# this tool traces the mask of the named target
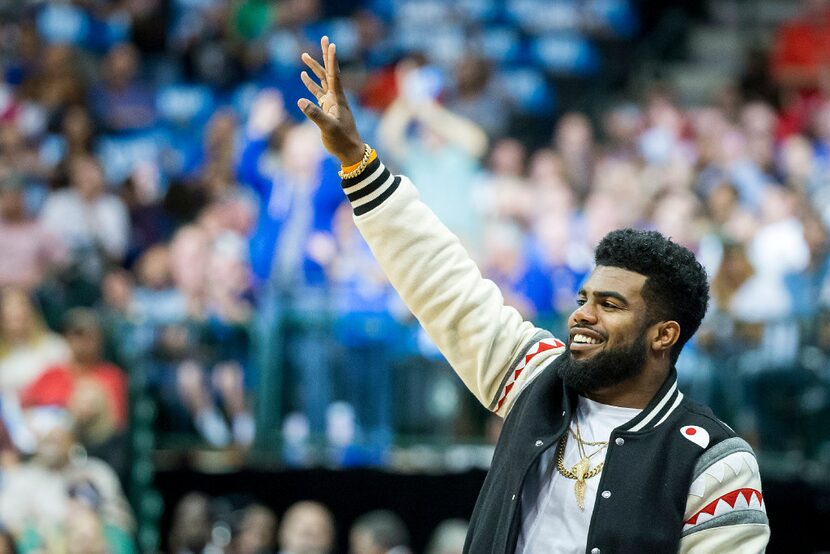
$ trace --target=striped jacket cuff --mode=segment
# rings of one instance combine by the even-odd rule
[[[381,163],[380,159],[374,159],[361,174],[354,178],[343,180],[341,184],[353,208],[354,214],[358,216],[368,213],[378,207],[392,195],[400,184],[400,177],[392,175],[390,171]]]

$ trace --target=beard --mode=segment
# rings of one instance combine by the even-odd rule
[[[581,394],[589,393],[617,385],[640,374],[643,370],[645,365],[647,352],[646,341],[646,326],[644,325],[639,334],[630,344],[601,352],[586,360],[577,360],[573,358],[569,344],[562,363],[557,370],[565,385]]]

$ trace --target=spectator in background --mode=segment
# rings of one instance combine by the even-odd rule
[[[179,294],[183,296],[185,311],[188,317],[198,320],[203,319],[205,300],[205,284],[207,277],[207,267],[210,243],[209,237],[202,227],[195,225],[186,225],[179,228],[171,241],[169,259],[173,283]]]
[[[85,105],[79,104],[68,107],[63,114],[60,126],[60,133],[51,134],[46,137],[40,151],[40,160],[43,165],[51,169],[53,181],[62,182],[66,180],[69,160],[82,156],[88,156],[93,153],[96,140],[96,130],[90,112]]]
[[[486,152],[488,141],[486,133],[475,123],[448,110],[435,101],[442,86],[435,70],[429,66],[419,66],[414,59],[404,59],[396,68],[399,95],[383,115],[378,128],[379,147],[387,153],[387,159],[415,181],[421,183],[419,190],[422,200],[431,207],[443,222],[474,252],[479,252],[480,222],[471,199],[476,175],[480,168],[479,162]],[[414,134],[410,135],[409,128],[415,124]]]
[[[329,308],[330,300],[325,269],[334,251],[332,227],[335,212],[343,200],[335,161],[326,155],[320,144],[317,130],[308,124],[283,126],[285,115],[281,96],[266,90],[259,95],[253,107],[248,127],[248,141],[242,154],[238,170],[240,181],[254,192],[259,202],[258,222],[250,237],[250,263],[258,288],[264,292],[259,324],[273,334],[282,314],[290,309],[302,322],[315,321],[315,315]],[[285,333],[285,353],[304,352],[303,356],[288,355],[285,360],[289,372],[296,376],[288,396],[294,404],[289,409],[301,409],[315,436],[321,436],[325,430],[325,411],[333,397],[328,329],[312,323]],[[275,134],[282,136],[277,150],[271,149],[268,138]]]
[[[41,221],[46,228],[65,239],[72,253],[73,262],[77,265],[81,274],[88,280],[96,282],[102,278],[105,266],[109,261],[120,262],[127,252],[130,228],[127,210],[122,200],[106,191],[103,173],[97,159],[87,156],[72,159],[69,168],[70,188],[51,193],[44,206],[41,215]]]
[[[214,519],[210,498],[201,493],[191,492],[179,501],[174,510],[168,541],[168,553],[173,554],[206,554],[206,548],[211,544],[211,532],[213,527]]]
[[[25,184],[21,179],[13,175],[0,175],[0,287],[11,285],[22,287],[29,290],[35,289],[53,272],[67,262],[68,254],[60,236],[52,233],[40,222],[31,218],[27,212],[24,190]]]
[[[479,125],[491,140],[500,139],[507,132],[512,113],[512,102],[502,89],[500,90],[497,81],[492,79],[492,69],[487,60],[475,55],[468,54],[460,59],[456,65],[454,86],[448,92],[446,106],[450,111]]]
[[[16,546],[14,536],[7,529],[2,529],[0,532],[0,554],[19,554],[19,551]]]
[[[639,159],[638,142],[645,122],[640,107],[635,104],[621,104],[606,112],[603,118],[603,128],[606,138],[604,149],[604,155],[614,158],[633,160]]]
[[[274,152],[269,148],[268,137],[280,129],[284,116],[281,97],[266,91],[260,95],[251,113],[251,122],[261,118],[268,124],[249,125],[249,139],[241,156],[238,172],[241,182],[252,189],[259,201],[259,219],[250,241],[252,270],[262,282],[270,280],[277,289],[291,295],[300,287],[318,287],[325,283],[325,273],[320,261],[318,242],[331,242],[331,226],[335,211],[342,202],[342,194],[338,189],[337,165],[324,152],[320,146],[315,129],[306,124],[288,127],[278,151]]]
[[[4,395],[18,396],[29,386],[38,379],[47,368],[67,362],[71,354],[69,347],[63,338],[46,327],[30,297],[23,289],[9,287],[0,289],[0,391]]]
[[[383,455],[393,438],[393,417],[391,353],[400,340],[401,330],[395,316],[399,300],[371,252],[354,225],[350,210],[344,205],[337,212],[334,228],[336,251],[328,268],[338,318],[334,325],[334,335],[341,347],[336,358],[340,366],[338,397],[351,404],[357,417],[357,440],[369,448],[368,457],[363,463],[373,464],[383,461]],[[342,462],[349,463],[348,452]]]
[[[485,230],[485,248],[486,255],[482,268],[482,274],[497,284],[502,292],[506,304],[516,308],[525,319],[542,319],[550,317],[553,309],[552,304],[554,293],[551,281],[532,257],[530,249],[520,228],[512,222],[490,222]]]
[[[580,198],[584,198],[589,192],[593,176],[594,154],[594,140],[592,127],[588,119],[580,113],[569,113],[562,116],[556,126],[553,138],[553,145],[562,165],[562,174],[572,190]]]
[[[50,536],[57,530],[64,528],[73,505],[69,492],[80,483],[90,483],[99,494],[100,502],[98,509],[102,521],[119,529],[124,533],[131,534],[135,528],[133,517],[117,476],[110,466],[100,459],[79,454],[80,445],[76,442],[72,430],[73,423],[69,414],[62,410],[40,409],[28,414],[37,439],[37,451],[32,459],[4,473],[4,485],[0,492],[0,519],[18,536],[28,529],[43,537]]]
[[[196,171],[198,177],[204,185],[210,198],[217,199],[228,194],[229,190],[236,184],[235,165],[238,157],[237,146],[237,118],[231,110],[218,110],[209,120],[206,127],[200,159]]]
[[[35,208],[35,202],[42,193],[41,185],[50,177],[49,168],[41,163],[33,138],[41,133],[46,122],[36,113],[27,113],[21,110],[11,121],[0,121],[0,166],[5,174],[10,174],[21,178],[28,184],[26,197],[27,203],[31,202],[29,208]]]
[[[156,117],[153,92],[139,80],[139,74],[141,61],[139,52],[135,46],[125,42],[112,47],[104,60],[102,71],[102,82],[91,92],[91,104],[96,120],[104,131],[115,132],[128,132],[146,129],[152,126]]]
[[[65,318],[64,335],[71,351],[71,358],[65,363],[51,366],[22,393],[22,403],[24,408],[51,406],[67,409],[73,418],[80,442],[92,453],[110,462],[119,470],[127,469],[128,464],[120,439],[121,432],[126,428],[127,416],[127,392],[126,377],[121,369],[102,359],[103,337],[98,316],[94,311],[83,308],[75,308],[67,312]]]
[[[329,510],[320,503],[309,501],[301,501],[290,506],[284,515],[279,534],[279,554],[330,554],[334,549],[335,530],[333,517]]]
[[[134,274],[137,282],[130,303],[130,310],[138,318],[156,325],[182,321],[186,319],[188,315],[186,300],[181,290],[174,286],[171,268],[172,263],[170,248],[164,244],[157,244],[147,249],[137,261],[134,267]]]
[[[195,359],[187,359],[176,368],[176,388],[180,401],[187,410],[196,429],[209,444],[216,447],[226,447],[232,442],[242,447],[250,446],[254,438],[254,420],[249,408],[243,382],[243,369],[238,363],[226,361],[218,363],[211,368],[211,380],[207,379],[205,364]],[[220,409],[214,398],[215,394],[219,396],[224,410]]]
[[[825,0],[802,0],[802,11],[796,18],[785,23],[778,29],[772,49],[772,71],[775,78],[788,92],[794,91],[806,96],[814,94],[820,90],[827,91],[827,62],[830,57],[830,40],[827,35],[830,30],[830,4]]]
[[[251,504],[244,509],[237,533],[234,537],[231,548],[232,554],[276,554],[277,540],[277,519],[272,510],[260,504]]]
[[[20,86],[20,94],[21,98],[34,102],[43,108],[50,117],[59,117],[63,110],[72,105],[82,104],[86,98],[86,85],[82,73],[77,70],[79,65],[76,53],[71,45],[65,44],[54,44],[45,47],[24,79]]]
[[[540,201],[538,195],[534,198],[532,186],[525,175],[525,168],[527,152],[524,146],[517,140],[505,137],[494,144],[488,158],[487,168],[482,173],[472,192],[472,198],[478,215],[486,220],[508,218],[524,225],[531,220],[533,207]],[[533,185],[540,185],[534,181]]]
[[[425,554],[462,554],[468,528],[468,521],[459,519],[449,519],[440,523],[433,532],[427,547]]]
[[[830,40],[827,35],[830,30],[830,4],[825,0],[802,0],[800,14],[780,27],[775,35],[771,49],[771,71],[773,79],[781,91],[782,108],[777,127],[777,137],[782,138],[794,133],[800,133],[807,129],[814,113],[830,90],[830,75],[827,64],[830,59]]]
[[[399,516],[389,510],[377,510],[365,514],[359,517],[352,526],[349,534],[350,554],[409,554],[409,534],[404,523]]]
[[[129,533],[104,519],[101,514],[101,494],[92,482],[80,480],[69,485],[67,514],[63,526],[51,529],[38,529],[34,527],[27,527],[20,540],[20,548],[21,554],[55,553],[59,552],[67,554],[132,554],[136,552],[132,538]]]

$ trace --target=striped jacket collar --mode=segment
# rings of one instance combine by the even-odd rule
[[[644,432],[659,426],[677,409],[683,399],[684,395],[678,390],[676,370],[672,367],[664,383],[649,403],[640,414],[627,423],[617,429],[621,432]]]

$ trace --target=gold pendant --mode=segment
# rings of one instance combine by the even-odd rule
[[[582,479],[576,481],[574,489],[575,494],[578,507],[583,511],[585,510],[584,501],[587,484],[586,486],[586,480]]]
[[[589,468],[590,463],[587,457],[582,457],[579,461],[574,467],[572,471],[576,476],[578,480],[583,480],[586,478]]]
[[[585,494],[587,486],[586,482],[586,478],[589,468],[589,460],[584,456],[574,467],[572,471],[576,476],[576,481],[574,490],[578,507],[583,511],[585,510],[584,502]]]

